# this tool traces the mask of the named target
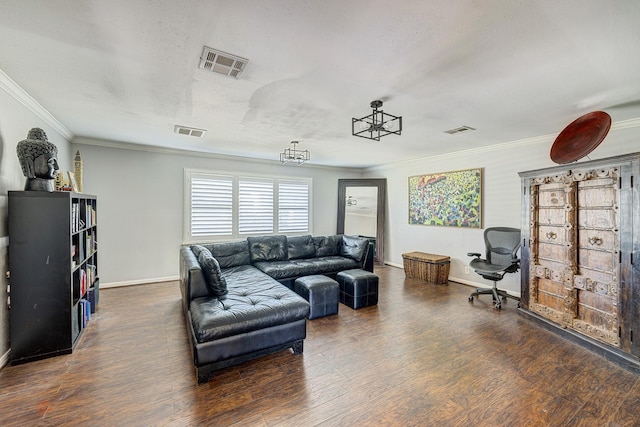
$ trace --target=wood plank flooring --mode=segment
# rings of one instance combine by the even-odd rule
[[[471,305],[466,298],[473,289],[453,282],[441,287],[405,277],[402,268],[375,267],[380,279],[380,304],[355,311],[341,304],[338,315],[309,321],[303,355],[295,355],[289,350],[220,371],[208,384],[197,386],[183,318],[177,282],[101,290],[99,311],[90,323],[73,354],[5,368],[0,371],[0,426],[56,425],[111,426],[230,426],[362,426],[640,426],[640,377],[546,331],[519,315],[513,300],[501,311],[494,310],[489,296],[482,296]]]

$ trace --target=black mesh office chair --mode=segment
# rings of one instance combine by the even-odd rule
[[[518,301],[518,307],[520,306],[519,298],[509,294],[506,291],[497,289],[497,281],[500,281],[506,273],[512,273],[519,270],[519,260],[517,253],[521,245],[520,236],[520,229],[505,227],[494,227],[485,229],[484,236],[486,251],[486,259],[480,259],[481,253],[469,253],[466,255],[476,257],[470,261],[469,266],[479,275],[488,280],[493,280],[493,288],[478,288],[469,297],[469,301],[473,302],[475,296],[483,294],[492,294],[496,310],[502,308],[501,298],[505,304],[508,297]]]

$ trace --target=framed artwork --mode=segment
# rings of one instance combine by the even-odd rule
[[[437,173],[426,175],[411,176],[408,181],[409,201],[409,224],[477,228],[482,228],[482,168],[457,171]]]

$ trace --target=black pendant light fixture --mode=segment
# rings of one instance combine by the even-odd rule
[[[396,116],[386,113],[381,109],[383,104],[382,100],[373,100],[370,105],[373,110],[372,114],[366,116],[358,119],[353,117],[352,122],[352,135],[377,141],[382,137],[392,134],[401,135],[402,129],[402,117]]]
[[[280,155],[280,160],[282,164],[292,163],[294,164],[301,165],[306,162],[310,160],[310,152],[307,150],[300,150],[296,148],[299,141],[291,141],[291,147],[284,150]]]

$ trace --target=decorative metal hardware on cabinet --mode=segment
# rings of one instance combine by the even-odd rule
[[[640,328],[640,269],[631,262],[634,248],[640,247],[640,215],[635,214],[640,208],[637,191],[633,189],[633,176],[640,174],[640,153],[520,173],[523,185],[522,216],[523,243],[521,258],[521,291],[523,312],[554,330],[594,349],[605,347],[609,358],[614,361],[633,359],[632,369],[640,372],[640,342],[633,342],[633,331]]]

